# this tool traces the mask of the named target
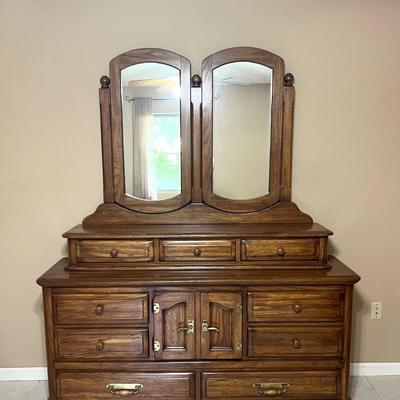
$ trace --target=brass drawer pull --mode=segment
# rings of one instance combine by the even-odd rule
[[[284,248],[278,248],[277,251],[277,255],[280,256],[284,256],[286,254],[286,250],[285,252]]]
[[[103,340],[99,340],[96,344],[96,350],[100,352],[101,351],[104,349],[104,342]]]
[[[188,320],[187,325],[188,326],[181,326],[177,328],[177,331],[185,331],[189,334],[191,334],[195,332],[195,324],[193,320]]]
[[[302,306],[299,304],[295,304],[294,307],[294,312],[298,314],[302,312]]]
[[[96,306],[95,309],[95,314],[98,316],[102,315],[104,311],[104,305],[100,304]]]
[[[285,383],[257,383],[253,385],[259,394],[263,396],[275,396],[284,394],[287,392],[290,385]]]
[[[139,391],[143,388],[142,384],[135,383],[133,384],[108,384],[106,387],[109,392],[114,395],[121,396],[133,396],[139,394]]]
[[[295,338],[292,339],[293,348],[298,349],[302,348],[301,347],[301,343],[299,339]]]
[[[208,321],[203,321],[202,324],[202,330],[203,332],[207,332],[211,331],[220,332],[220,329],[217,327],[210,326],[209,328]]]
[[[116,249],[112,249],[110,252],[110,256],[113,258],[117,257],[118,255],[118,250]]]
[[[193,254],[197,257],[201,256],[201,252],[202,253],[200,248],[196,248],[193,250]]]

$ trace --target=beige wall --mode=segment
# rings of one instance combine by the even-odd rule
[[[400,196],[399,175],[400,120],[399,115],[400,72],[400,1],[339,0],[333,1],[311,0],[181,1],[85,0],[0,0],[0,114],[0,252],[1,256],[0,323],[0,367],[45,366],[40,290],[34,280],[67,251],[61,233],[80,221],[95,208],[102,198],[101,154],[99,129],[98,78],[107,71],[107,64],[111,58],[128,49],[156,46],[177,51],[192,60],[193,72],[199,72],[200,61],[212,52],[226,47],[242,45],[258,46],[279,54],[286,60],[287,71],[293,72],[297,80],[294,156],[293,197],[296,202],[319,222],[336,231],[330,249],[364,277],[356,290],[354,361],[400,361],[399,333],[400,279],[398,224]],[[369,301],[384,301],[384,320],[369,321]]]

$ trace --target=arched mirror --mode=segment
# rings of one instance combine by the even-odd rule
[[[110,64],[112,84],[112,95],[111,99],[112,117],[114,164],[114,180],[116,199],[119,204],[136,211],[145,212],[167,212],[178,208],[190,202],[191,185],[190,146],[190,65],[188,60],[172,52],[158,49],[139,49],[124,54],[114,59]]]
[[[259,210],[270,206],[279,200],[280,170],[281,157],[280,153],[282,121],[283,62],[279,57],[261,49],[247,48],[235,48],[221,51],[210,56],[203,63],[203,192],[205,201],[213,207],[232,212],[247,212]]]

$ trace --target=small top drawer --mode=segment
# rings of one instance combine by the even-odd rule
[[[241,256],[242,260],[303,260],[307,261],[318,260],[320,255],[320,243],[319,239],[245,239],[241,241]]]
[[[235,240],[183,240],[185,241],[177,240],[163,240],[160,244],[160,261],[216,261],[220,260],[223,261],[235,260]]]
[[[149,240],[78,240],[76,243],[76,258],[78,262],[117,262],[121,261],[126,262],[130,262],[153,261],[153,241]]]
[[[57,294],[53,296],[53,306],[54,322],[57,324],[72,325],[76,324],[81,325],[87,325],[94,324],[98,325],[107,324],[144,324],[148,322],[148,293],[123,293],[85,294],[81,294]]]
[[[277,291],[266,289],[262,291],[252,291],[248,293],[248,318],[249,322],[281,322],[290,321],[341,321],[343,318],[343,293],[339,291],[290,291]]]

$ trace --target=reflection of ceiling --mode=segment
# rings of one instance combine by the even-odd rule
[[[235,62],[226,64],[213,70],[213,83],[226,84],[250,85],[255,84],[270,84],[272,79],[272,69],[269,68],[263,65],[250,62]]]
[[[177,78],[179,78],[179,70],[173,67],[164,64],[156,63],[141,63],[126,68],[121,71],[121,76],[122,86],[128,86],[130,81],[156,80],[160,86],[160,80],[164,80],[167,78],[177,81]]]

